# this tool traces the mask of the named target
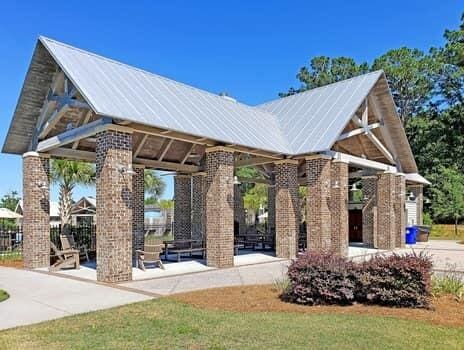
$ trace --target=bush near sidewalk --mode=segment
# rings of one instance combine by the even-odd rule
[[[350,305],[355,302],[400,307],[426,307],[430,306],[432,262],[428,256],[414,254],[383,256],[375,257],[368,261],[361,263],[356,263],[344,258],[328,253],[307,252],[301,256],[290,265],[288,272],[289,284],[287,290],[282,293],[281,298],[286,301],[311,305]]]

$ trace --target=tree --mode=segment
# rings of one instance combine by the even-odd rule
[[[59,185],[59,205],[61,224],[65,227],[70,224],[72,204],[73,204],[72,193],[76,185],[80,185],[87,186],[92,185],[95,181],[95,168],[92,164],[83,162],[66,160],[55,159],[51,161],[50,174],[52,182]]]
[[[267,206],[267,185],[258,183],[254,185],[251,189],[247,191],[243,197],[244,208],[250,211],[256,215],[261,207]]]
[[[149,196],[150,199],[155,203],[157,203],[163,194],[166,188],[166,183],[156,171],[152,170],[144,170],[144,179],[145,191]]]
[[[433,95],[437,77],[438,67],[439,65],[432,55],[429,55],[417,49],[402,47],[402,48],[391,50],[373,61],[372,70],[378,70],[382,69],[385,73],[402,122],[406,125],[410,117],[414,116],[425,109],[430,105]]]
[[[5,208],[7,208],[13,211],[15,210],[20,199],[17,191],[11,191],[3,196],[0,200],[0,207]]]
[[[437,178],[437,182],[432,189],[433,196],[432,209],[434,217],[442,220],[453,219],[455,227],[455,234],[457,237],[457,229],[459,220],[464,216],[464,175],[458,170],[454,168],[441,168]]]
[[[342,80],[366,73],[369,71],[369,67],[367,63],[357,64],[354,59],[347,57],[338,57],[332,58],[324,56],[319,56],[311,59],[309,67],[304,66],[298,71],[297,78],[302,84],[299,89],[290,88],[288,92],[279,94],[279,96],[283,97],[291,95],[311,89],[333,83]]]

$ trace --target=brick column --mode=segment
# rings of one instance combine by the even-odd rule
[[[377,248],[382,249],[391,249],[395,248],[395,233],[396,229],[395,218],[395,203],[396,199],[395,188],[395,182],[396,174],[389,172],[385,172],[378,175],[377,194]]]
[[[395,209],[395,247],[401,248],[405,246],[405,232],[406,220],[405,203],[406,187],[405,182],[405,178],[404,174],[397,173],[395,179],[395,195],[396,197],[394,211]]]
[[[268,231],[272,233],[275,233],[275,229],[276,225],[275,220],[276,197],[275,187],[273,186],[268,186],[267,190],[267,194],[268,218]]]
[[[191,175],[176,175],[174,178],[174,239],[191,239],[191,234],[192,230],[191,225],[192,221],[191,220]]]
[[[213,147],[206,150],[206,167],[207,171],[206,186],[206,201],[207,265],[220,268],[233,266],[234,244],[234,189],[233,185],[234,167],[234,161],[233,150],[225,147]]]
[[[275,162],[275,196],[275,213],[276,235],[276,256],[280,258],[292,259],[296,257],[298,250],[299,219],[300,213],[298,193],[298,161],[289,159]]]
[[[235,186],[234,184],[234,222],[237,222],[239,227],[239,234],[244,234],[246,230],[245,217],[245,212],[242,194],[240,185],[236,184]]]
[[[133,254],[135,257],[135,250],[143,250],[144,246],[144,233],[145,235],[144,225],[144,166],[137,165],[133,165],[133,169],[135,173],[132,177],[132,182],[133,190],[132,188],[133,209],[132,213],[133,227],[133,238],[132,242],[133,250]]]
[[[206,182],[206,172],[201,172],[192,174],[192,239],[204,240],[206,233],[205,224],[205,220]]]
[[[49,158],[42,156],[35,152],[28,152],[23,155],[23,253],[24,268],[34,268],[49,267],[50,263],[50,231],[49,176]]]
[[[376,236],[377,228],[377,217],[376,213],[377,209],[377,182],[378,180],[376,175],[370,176],[362,177],[363,209],[362,210],[362,237],[363,243],[366,247],[370,247],[372,248],[377,246],[377,234]]]
[[[329,207],[331,190],[331,159],[321,156],[314,157],[306,157],[307,190],[307,197],[306,201],[307,213],[306,219],[307,231],[307,244],[308,250],[323,251],[329,251],[332,249],[331,238],[331,232],[332,228],[331,223],[331,212]]]
[[[422,225],[423,223],[423,185],[421,184],[416,184],[412,185],[407,186],[413,193],[416,199],[417,210],[416,211],[416,225]]]
[[[348,163],[337,160],[333,160],[331,166],[331,197],[330,201],[331,221],[331,236],[332,252],[339,255],[344,256],[348,255],[349,236],[348,209]]]
[[[97,134],[96,149],[96,195],[97,251],[97,281],[116,282],[132,280],[132,233],[133,229],[132,216],[132,208],[133,204],[132,195],[132,176],[125,171],[132,165],[132,135],[126,132],[107,130]]]

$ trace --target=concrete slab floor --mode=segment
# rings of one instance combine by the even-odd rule
[[[133,267],[133,280],[139,280],[159,278],[213,270],[215,269],[207,266],[205,260],[199,259],[184,258],[179,262],[175,261],[176,255],[169,255],[169,261],[163,261],[164,270],[154,265],[146,265],[146,271]],[[281,260],[276,258],[274,252],[263,251],[241,250],[237,256],[234,256],[234,266],[241,266],[253,264],[258,264]],[[80,270],[68,269],[57,271],[56,274],[74,277],[96,281],[96,261],[82,262]],[[46,269],[38,269],[44,271],[49,271]]]

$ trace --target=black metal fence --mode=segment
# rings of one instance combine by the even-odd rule
[[[23,238],[22,226],[0,226],[0,252],[16,251],[21,250]],[[67,227],[67,232],[72,234],[78,246],[85,245],[91,252],[96,250],[96,225],[83,225],[73,226],[71,225]],[[60,238],[60,234],[64,232],[62,225],[50,226],[50,239],[57,247],[61,247]]]

